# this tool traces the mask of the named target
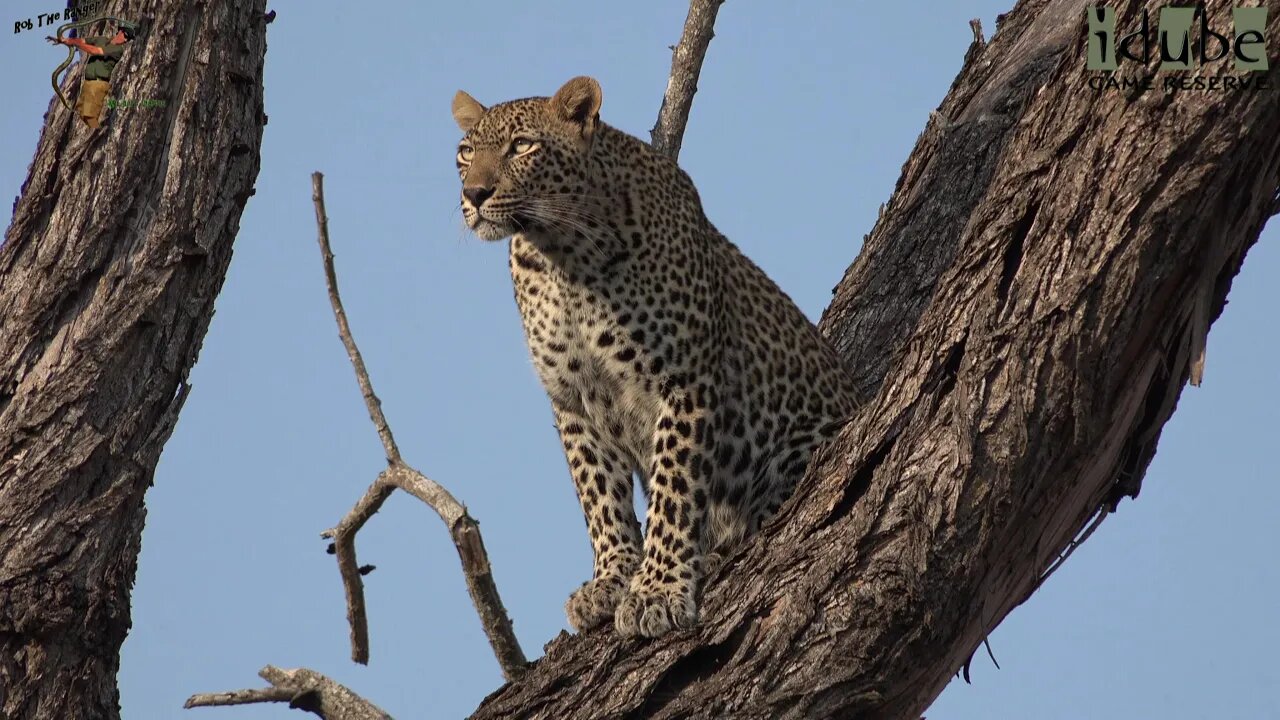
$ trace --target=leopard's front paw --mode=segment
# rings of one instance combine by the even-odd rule
[[[621,635],[627,637],[641,636],[657,637],[677,628],[691,628],[697,621],[697,609],[694,592],[695,582],[683,581],[677,584],[646,583],[638,576],[615,611],[615,629]]]
[[[702,563],[703,567],[702,574],[704,582],[709,577],[714,576],[724,564],[727,555],[719,552],[710,552],[704,555]]]
[[[599,626],[614,617],[615,610],[625,594],[627,579],[612,575],[607,575],[584,583],[580,588],[572,593],[565,606],[565,610],[570,624],[580,633]]]

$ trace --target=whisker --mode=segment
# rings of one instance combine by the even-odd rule
[[[599,225],[604,225],[603,220],[592,213],[576,205],[544,200],[538,197],[525,203],[525,208],[543,214],[549,213],[559,216],[576,220],[585,225],[593,222]]]
[[[455,237],[455,243],[460,246],[466,243],[467,239],[467,234],[470,229],[466,223],[465,218],[462,214],[460,205],[455,205],[452,212],[450,214],[451,218],[456,214],[458,221],[457,227],[458,231]]]
[[[557,230],[574,232],[592,241],[597,250],[603,250],[589,225],[577,214],[571,211],[558,211],[535,202],[526,204],[525,213],[540,223]]]
[[[541,198],[577,198],[600,199],[609,199],[608,195],[589,193],[567,192],[549,192],[538,196]]]
[[[578,205],[555,199],[537,198],[532,198],[525,202],[525,207],[532,207],[542,210],[547,210],[561,214],[570,215],[585,221],[593,221],[602,226],[607,224],[603,219],[587,209]]]

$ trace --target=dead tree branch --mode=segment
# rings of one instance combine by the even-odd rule
[[[398,463],[401,459],[399,450],[381,407],[381,402],[375,393],[361,354],[353,338],[339,291],[329,237],[323,190],[323,175],[315,171],[312,176],[313,199],[327,290],[338,328],[340,337],[355,371],[362,395],[374,426],[384,447],[388,464]]]
[[[672,50],[673,54],[670,74],[655,126],[651,131],[651,143],[654,148],[674,159],[678,157],[702,66],[710,42],[714,34],[714,24],[719,9],[724,0],[692,0],[679,43]]]
[[[499,595],[477,522],[469,516],[464,506],[442,486],[403,462],[351,331],[339,292],[325,209],[322,173],[312,174],[313,201],[328,293],[342,340],[352,364],[372,421],[384,446],[389,465],[336,527],[321,534],[332,540],[346,594],[353,661],[367,665],[369,652],[367,618],[361,570],[356,558],[355,535],[398,487],[431,507],[447,526],[461,559],[468,590],[504,676],[509,681],[519,676],[528,665]]]
[[[270,687],[258,689],[246,689],[213,693],[201,693],[190,696],[184,704],[184,709],[212,706],[224,706],[278,702],[288,702],[292,705],[298,694],[297,690],[281,687]]]
[[[184,708],[224,706],[279,702],[287,702],[290,708],[307,711],[327,720],[392,720],[391,716],[347,688],[323,675],[307,669],[282,669],[268,665],[259,672],[259,676],[271,683],[271,687],[216,693],[193,694],[184,704]]]

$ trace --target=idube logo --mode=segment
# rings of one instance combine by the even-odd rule
[[[1266,77],[1260,73],[1269,69],[1266,31],[1267,7],[1237,7],[1232,9],[1230,29],[1221,19],[1211,18],[1204,4],[1191,7],[1165,7],[1160,9],[1156,34],[1152,34],[1149,14],[1146,9],[1126,27],[1127,34],[1119,30],[1115,9],[1103,5],[1086,8],[1088,25],[1087,70],[1109,72],[1089,77],[1087,85],[1094,90],[1117,89],[1149,90],[1158,88],[1168,91],[1191,90],[1252,90],[1269,89]],[[1159,63],[1153,68],[1152,57],[1158,57]]]

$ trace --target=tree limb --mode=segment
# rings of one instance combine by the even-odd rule
[[[278,702],[288,702],[290,708],[307,711],[327,720],[392,720],[391,716],[347,688],[323,675],[307,669],[282,669],[267,665],[258,674],[272,685],[267,688],[192,695],[184,704],[184,708],[223,706]]]
[[[347,599],[353,661],[367,665],[369,652],[367,619],[361,568],[356,560],[355,535],[398,487],[431,507],[446,524],[461,559],[468,590],[506,680],[516,679],[528,665],[498,592],[478,524],[445,488],[404,463],[351,331],[339,292],[325,211],[322,174],[316,171],[312,176],[313,197],[321,252],[328,293],[342,341],[351,361],[371,419],[383,443],[389,465],[337,526],[324,532],[321,536],[332,539]]]
[[[651,132],[651,143],[654,148],[674,159],[678,157],[702,66],[709,44],[714,34],[714,23],[720,6],[725,0],[692,0],[680,41],[674,48],[670,75],[655,125]]]
[[[313,202],[316,216],[318,236],[328,294],[338,328],[340,337],[352,365],[372,422],[384,447],[388,464],[401,462],[401,455],[381,407],[381,402],[374,391],[359,349],[354,340],[340,295],[329,237],[323,190],[323,175],[315,171],[312,175]]]

